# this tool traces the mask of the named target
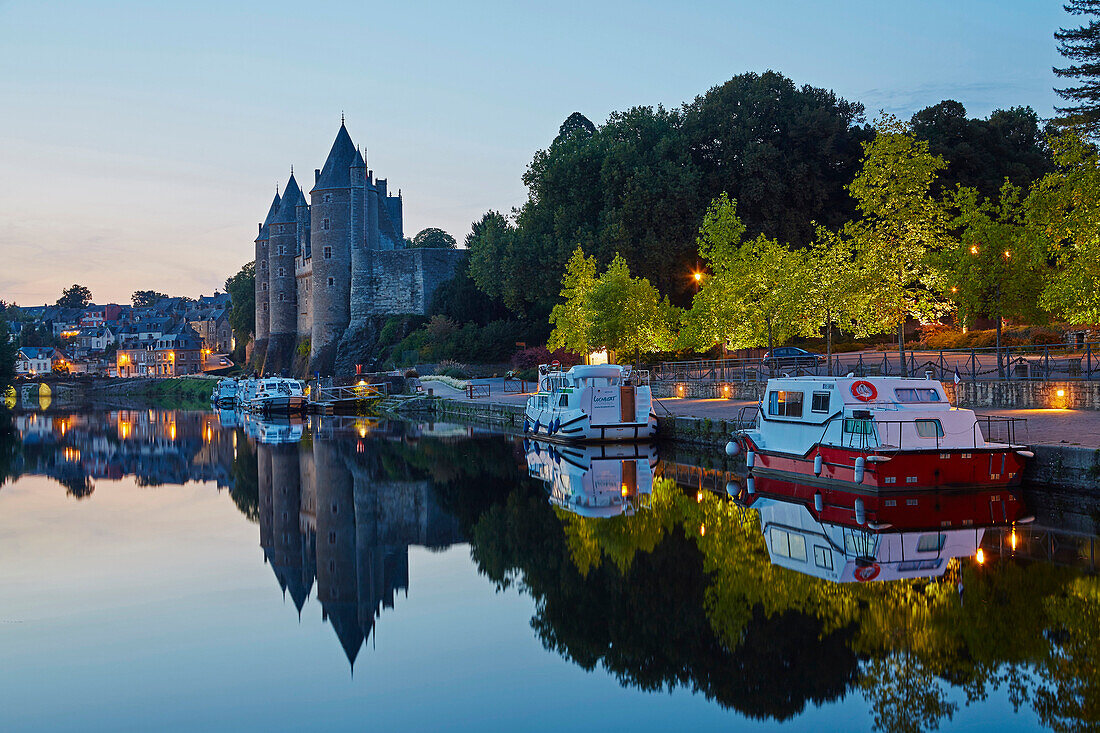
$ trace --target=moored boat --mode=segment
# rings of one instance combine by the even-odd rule
[[[894,377],[847,377],[787,377],[770,379],[753,424],[738,431],[725,449],[731,456],[744,451],[748,468],[755,475],[769,475],[813,482],[836,483],[888,490],[954,486],[1015,486],[1021,482],[1025,459],[1033,455],[1027,446],[1014,442],[1016,420],[994,423],[987,418],[986,426],[1003,425],[1007,442],[988,442],[973,411],[951,407],[942,385],[935,380]]]
[[[226,378],[219,381],[212,390],[211,403],[213,407],[233,407],[236,401],[238,390],[238,384],[236,379]]]
[[[274,413],[293,413],[302,412],[306,406],[306,398],[302,384],[299,380],[280,377],[266,377],[256,381],[255,393],[248,402],[248,408],[254,412],[269,414]]]
[[[655,436],[657,426],[647,374],[619,365],[576,365],[565,372],[552,365],[540,365],[538,392],[528,399],[525,411],[524,433],[530,436],[554,440],[588,442],[644,440]]]
[[[648,506],[657,462],[656,446],[651,443],[584,445],[563,444],[537,440],[524,441],[529,475],[548,484],[549,502],[574,514],[589,517],[608,517],[632,513],[641,507]]]

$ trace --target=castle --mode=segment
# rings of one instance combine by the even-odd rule
[[[323,167],[315,170],[309,204],[292,171],[281,197],[277,191],[255,241],[256,319],[252,363],[263,373],[347,373],[365,359],[364,347],[372,341],[367,335],[378,330],[377,319],[394,314],[425,314],[436,286],[450,277],[466,253],[455,249],[405,249],[402,196],[389,194],[386,179],[375,178],[359,149],[354,145],[343,121]],[[308,363],[302,360],[308,345]]]

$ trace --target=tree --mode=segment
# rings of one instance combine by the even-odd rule
[[[15,376],[15,367],[17,348],[11,337],[6,319],[0,317],[0,396],[4,393],[8,387],[13,384]]]
[[[1095,149],[1073,132],[1068,132],[1053,141],[1055,170],[1036,184],[1029,193],[1026,202],[1028,223],[1038,234],[1044,253],[1055,265],[1040,296],[1040,305],[1052,313],[1073,323],[1100,323],[1100,157]]]
[[[559,128],[558,134],[554,141],[555,144],[575,135],[587,138],[592,136],[596,132],[596,127],[586,116],[579,112],[573,112],[566,119]]]
[[[589,334],[592,327],[593,316],[589,300],[596,283],[597,264],[594,257],[586,257],[582,248],[578,245],[566,265],[560,295],[563,301],[555,305],[551,311],[549,321],[554,327],[548,342],[548,350],[564,349],[580,354],[587,354],[589,350]]]
[[[1002,319],[1007,318],[1035,319],[1042,315],[1038,307],[1038,297],[1044,282],[1044,265],[1042,253],[1037,251],[1031,229],[1026,225],[1021,190],[1006,180],[999,196],[994,200],[982,198],[974,188],[959,188],[952,198],[958,213],[953,226],[962,232],[954,247],[944,252],[942,259],[952,298],[958,306],[960,318],[972,324],[975,317],[981,315],[993,317],[996,322],[996,341],[999,377],[1004,378],[1001,350]]]
[[[805,312],[806,269],[803,255],[761,234],[749,242],[743,241],[746,228],[737,213],[737,203],[724,194],[715,199],[705,216],[699,232],[699,255],[707,264],[712,274],[701,287],[686,315],[682,343],[704,350],[719,341],[735,349],[766,345],[770,349],[796,335],[807,333],[808,323]]]
[[[832,335],[834,325],[860,336],[868,335],[869,314],[867,292],[851,242],[820,226],[814,243],[805,254],[806,282],[804,295],[806,316],[815,329],[824,328],[826,336],[826,353],[827,373],[832,376]]]
[[[1083,134],[1094,137],[1100,132],[1100,21],[1090,19],[1086,25],[1070,28],[1061,28],[1054,34],[1060,54],[1071,62],[1069,66],[1052,69],[1060,78],[1076,80],[1077,85],[1055,89],[1057,94],[1073,104],[1055,109],[1063,116],[1058,120],[1064,126],[1080,129]],[[1062,6],[1067,13],[1077,16],[1100,16],[1100,0],[1070,0]]]
[[[1052,169],[1052,161],[1044,130],[1036,113],[1029,107],[1016,107],[992,112],[987,119],[969,119],[962,103],[950,99],[916,112],[911,119],[912,132],[916,137],[929,143],[929,152],[945,159],[947,166],[937,177],[933,191],[937,195],[953,192],[959,185],[976,188],[983,197],[996,198],[1006,178],[1016,185],[1025,189]]]
[[[616,352],[634,354],[636,359],[642,353],[649,353],[669,349],[674,339],[672,328],[679,316],[676,311],[645,278],[632,277],[626,261],[617,254],[607,269],[596,282],[588,294],[588,306],[592,317],[587,339],[592,343]]]
[[[410,248],[418,248],[457,249],[457,242],[449,233],[437,228],[425,228],[418,233],[413,239]]]
[[[931,266],[929,254],[943,249],[949,240],[947,232],[948,217],[946,208],[929,193],[938,173],[946,167],[945,160],[928,152],[928,143],[917,139],[906,124],[886,114],[876,122],[877,137],[864,145],[863,167],[848,188],[856,200],[862,218],[845,225],[843,233],[860,251],[859,264],[867,279],[872,329],[885,332],[897,330],[902,375],[906,374],[904,339],[904,324],[909,316],[925,321],[933,320],[943,311],[943,303],[937,296],[937,273]]]
[[[233,331],[235,343],[234,358],[239,363],[243,363],[245,351],[255,332],[255,262],[248,262],[233,276],[225,281],[225,290],[231,300],[229,315],[230,326]]]
[[[65,289],[56,304],[61,307],[68,308],[85,308],[91,301],[91,292],[87,287],[77,284],[75,284],[70,287]]]
[[[151,307],[156,304],[159,300],[169,297],[165,294],[152,290],[139,290],[132,293],[132,303],[134,308],[146,308]]]

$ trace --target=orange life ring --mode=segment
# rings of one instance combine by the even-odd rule
[[[857,399],[864,402],[869,402],[877,399],[877,388],[871,382],[864,380],[860,380],[853,383],[850,388],[851,394]]]
[[[871,565],[857,568],[854,571],[854,577],[861,582],[866,582],[874,580],[879,574],[881,570],[880,566],[876,563],[872,563]]]

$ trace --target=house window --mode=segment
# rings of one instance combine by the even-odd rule
[[[830,399],[830,393],[826,392],[813,392],[811,410],[812,412],[827,413],[829,409]]]
[[[331,259],[332,255],[332,250],[331,246],[324,246],[324,259]]]
[[[769,414],[775,416],[791,417],[800,418],[802,415],[803,392],[781,391],[774,391],[769,394]]]
[[[325,217],[322,221],[322,229],[325,230],[329,230],[330,228],[330,219],[326,218]]]
[[[944,437],[944,432],[941,424],[939,420],[931,419],[921,419],[915,420],[915,424],[918,436],[927,438],[940,437]]]
[[[328,287],[330,288],[334,287],[334,278],[329,276],[328,281]]]

